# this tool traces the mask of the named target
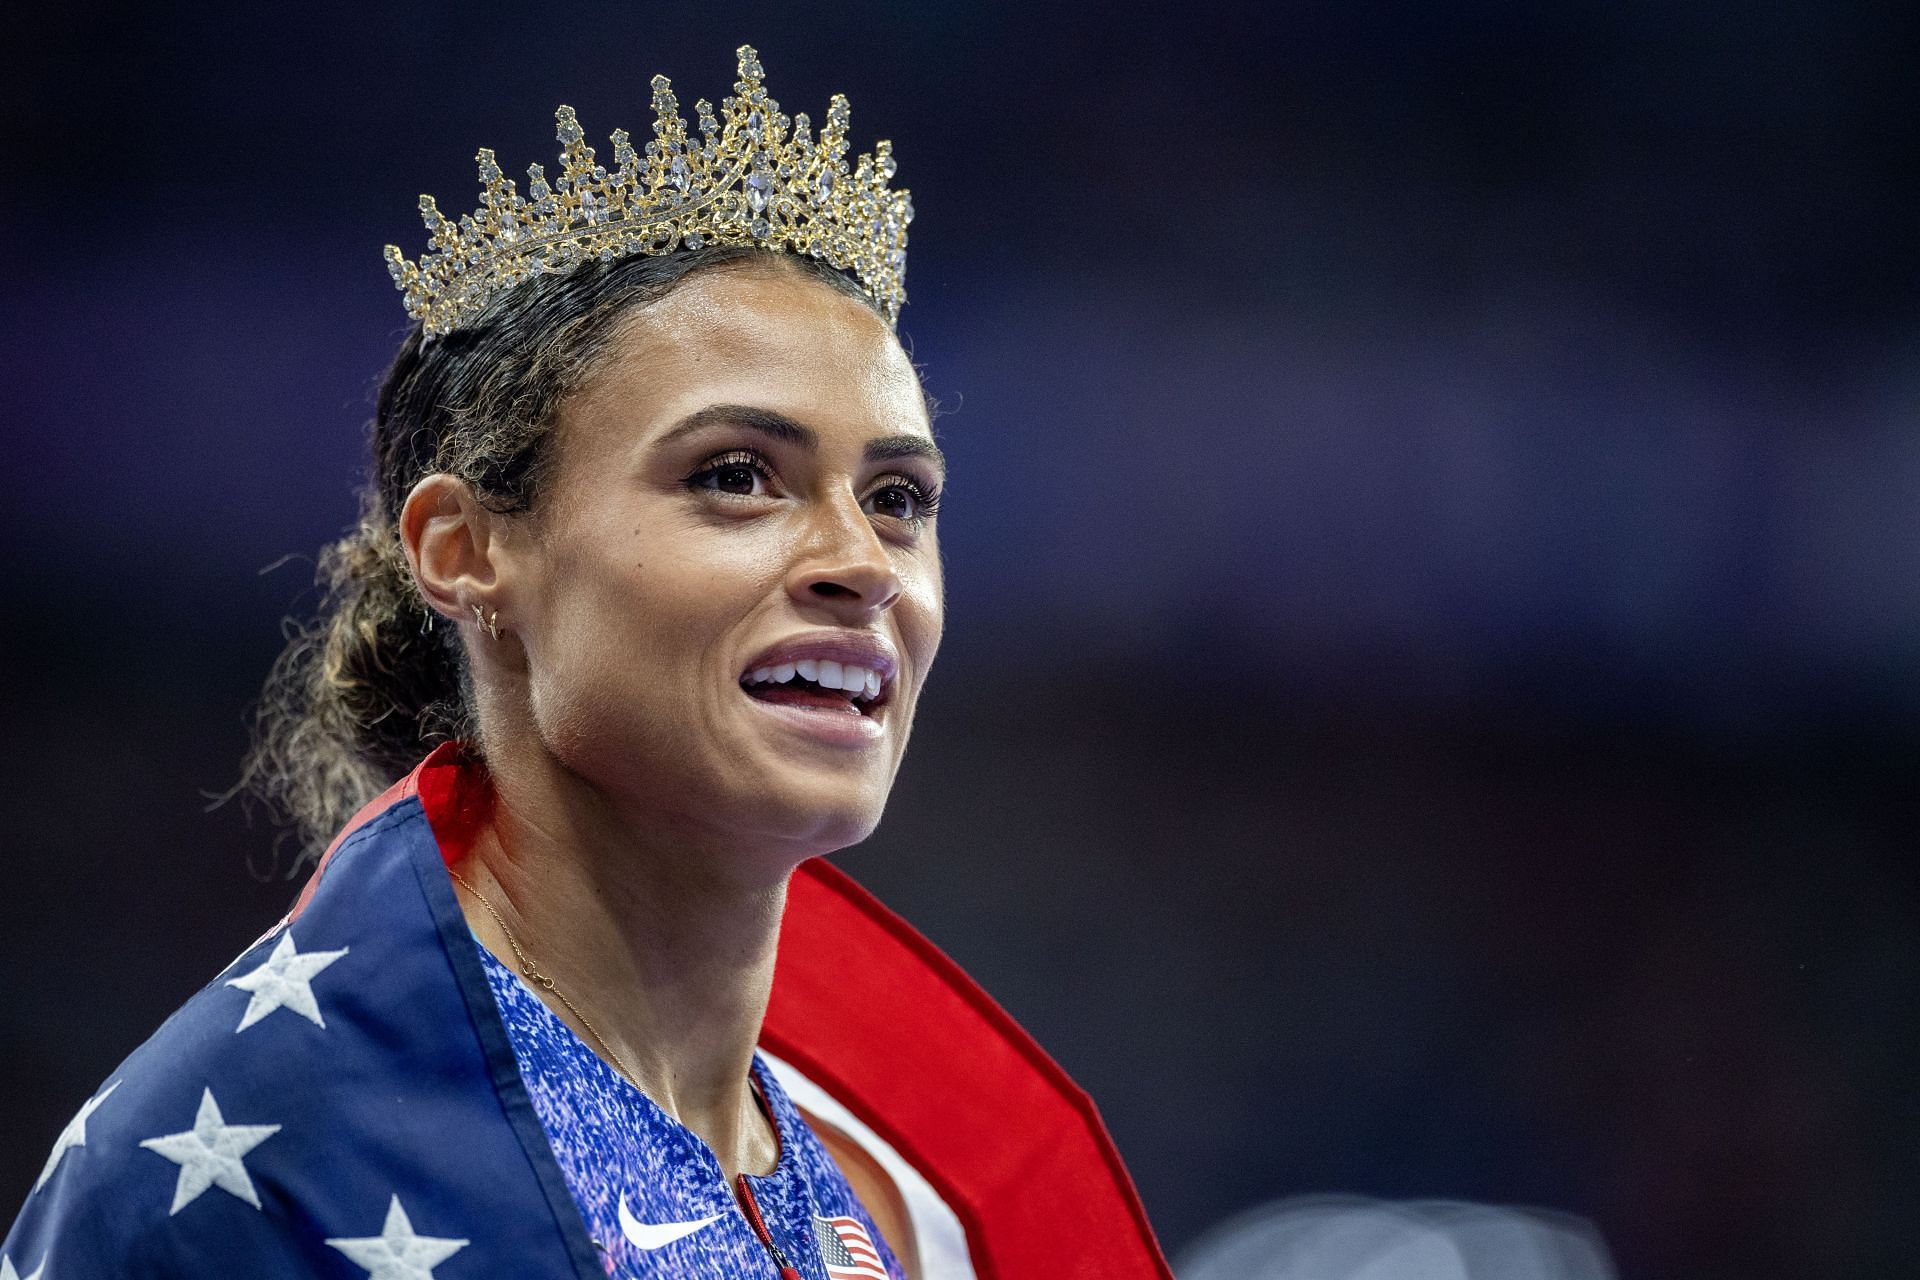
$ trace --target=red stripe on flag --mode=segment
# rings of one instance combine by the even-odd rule
[[[850,1267],[827,1263],[826,1267],[830,1280],[889,1280],[886,1270],[875,1247],[858,1221],[848,1217],[825,1219],[843,1247],[854,1260],[855,1265]]]
[[[978,1280],[1172,1280],[1126,1170],[1089,1098],[998,1005],[937,948],[840,871],[817,858],[802,865],[791,883],[773,990],[761,1042],[855,1113],[923,1175],[960,1219]]]

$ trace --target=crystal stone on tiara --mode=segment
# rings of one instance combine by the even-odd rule
[[[562,172],[550,182],[542,165],[530,165],[524,197],[484,147],[478,154],[481,207],[454,220],[444,217],[430,195],[419,199],[430,250],[412,263],[392,244],[383,253],[409,313],[430,337],[448,333],[473,320],[497,294],[538,274],[565,274],[590,259],[603,262],[713,244],[750,245],[813,256],[852,273],[893,323],[906,299],[903,284],[908,225],[913,213],[908,191],[886,187],[896,170],[890,142],[882,140],[850,166],[846,158],[849,105],[843,95],[833,95],[817,141],[805,113],[788,118],[764,89],[762,65],[751,46],[738,49],[738,80],[717,113],[705,99],[697,101],[698,137],[689,132],[666,76],[653,78],[654,137],[637,153],[624,129],[613,132],[613,170],[598,162],[570,106],[555,111]]]

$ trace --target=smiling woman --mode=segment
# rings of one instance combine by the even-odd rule
[[[366,1274],[385,1279],[507,1275],[854,1278],[1167,1274],[1124,1171],[1087,1099],[983,993],[917,934],[815,858],[864,839],[880,821],[944,627],[938,515],[945,470],[918,375],[895,334],[908,212],[886,143],[848,169],[838,99],[818,146],[764,94],[751,50],[742,50],[739,91],[690,143],[663,80],[646,162],[616,133],[617,173],[594,164],[569,110],[559,114],[566,175],[551,187],[536,165],[524,200],[482,152],[483,213],[449,224],[425,201],[438,259],[389,259],[419,325],[405,341],[381,390],[361,521],[321,559],[327,605],[271,673],[247,778],[321,856],[294,910],[115,1072],[62,1134],[0,1257],[4,1275]]]

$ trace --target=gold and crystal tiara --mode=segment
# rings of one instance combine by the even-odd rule
[[[538,274],[564,274],[590,259],[604,262],[714,244],[749,245],[813,256],[852,273],[893,323],[904,301],[906,229],[913,213],[908,191],[887,189],[896,167],[888,140],[850,165],[845,157],[848,102],[834,94],[817,141],[805,113],[789,119],[766,92],[756,51],[740,47],[735,95],[723,99],[718,115],[705,99],[696,102],[699,139],[690,134],[666,76],[653,78],[654,138],[636,153],[625,130],[613,131],[614,169],[599,164],[570,106],[556,109],[562,172],[550,183],[541,164],[530,165],[525,197],[502,172],[491,149],[477,152],[482,205],[456,221],[443,217],[431,195],[419,198],[430,249],[414,264],[390,244],[383,253],[409,313],[430,337],[449,333],[475,317],[496,294]]]

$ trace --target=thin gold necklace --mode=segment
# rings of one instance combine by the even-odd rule
[[[585,1015],[556,985],[553,979],[539,971],[534,961],[527,955],[490,901],[458,873],[449,867],[448,872],[452,879],[474,896],[490,915],[505,936],[520,966],[520,973],[527,980],[553,995],[573,1014],[630,1084],[645,1093],[635,1074],[612,1048]]]

